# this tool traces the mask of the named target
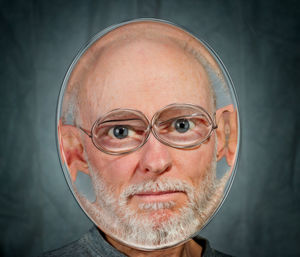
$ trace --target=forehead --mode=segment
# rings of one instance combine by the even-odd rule
[[[128,31],[120,31],[117,39],[108,44],[104,44],[96,52],[95,47],[87,51],[90,61],[85,57],[85,62],[90,64],[84,65],[85,69],[84,75],[85,79],[82,82],[84,90],[81,90],[80,111],[82,116],[89,117],[91,122],[108,111],[118,108],[128,108],[137,109],[143,112],[150,117],[159,109],[171,103],[190,103],[200,105],[209,111],[211,108],[212,96],[210,92],[209,79],[203,67],[197,59],[174,40],[167,36],[148,34],[142,33],[132,36],[128,36]],[[126,35],[120,37],[120,33]]]

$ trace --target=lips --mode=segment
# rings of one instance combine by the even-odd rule
[[[154,192],[152,191],[148,191],[146,192],[141,192],[133,195],[135,198],[141,201],[149,202],[158,201],[169,201],[174,200],[182,194],[185,192],[181,191],[158,191]]]
[[[143,192],[135,194],[135,195],[140,196],[152,196],[150,195],[156,196],[168,194],[180,193],[184,193],[181,191],[160,191],[156,192],[151,191],[147,192]]]

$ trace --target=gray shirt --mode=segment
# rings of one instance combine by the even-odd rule
[[[89,230],[85,235],[78,240],[71,243],[59,249],[45,253],[39,257],[126,257],[126,256],[108,243],[103,237],[98,229],[95,226]],[[197,237],[193,239],[203,248],[202,257],[228,257],[230,256],[217,251],[211,248],[208,241],[203,238]]]

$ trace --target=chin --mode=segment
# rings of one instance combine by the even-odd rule
[[[162,227],[165,223],[167,223],[173,218],[179,215],[180,215],[180,209],[173,201],[171,202],[158,202],[139,204],[139,210],[135,213],[141,217],[143,217],[143,221],[144,221],[148,224],[152,224],[153,227],[157,229]]]

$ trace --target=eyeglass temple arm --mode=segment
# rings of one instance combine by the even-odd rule
[[[81,130],[87,135],[91,138],[92,137],[91,132],[79,126],[80,131]]]
[[[214,113],[213,117],[214,115],[214,119],[212,120],[213,124],[212,128],[213,130],[218,128],[218,127],[216,119],[216,113]]]

